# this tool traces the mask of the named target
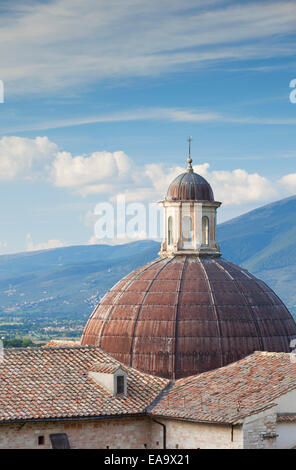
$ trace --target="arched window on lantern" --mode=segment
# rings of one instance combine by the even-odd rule
[[[204,245],[208,245],[209,243],[209,220],[207,216],[203,216],[202,219],[202,244]]]
[[[192,243],[192,218],[189,216],[183,216],[182,221],[182,234],[183,242],[190,243]]]
[[[173,218],[174,217],[170,216],[168,218],[168,244],[169,246],[173,244]]]

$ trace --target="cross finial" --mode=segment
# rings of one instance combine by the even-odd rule
[[[187,140],[189,144],[189,158],[191,154],[191,144],[192,138],[190,135]]]
[[[191,165],[192,161],[191,156],[191,144],[192,138],[190,135],[187,140],[188,140],[189,151],[188,156],[187,162],[188,162],[187,172],[193,172],[192,166]]]

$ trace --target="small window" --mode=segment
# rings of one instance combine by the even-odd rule
[[[63,433],[59,433],[57,434],[51,434],[50,437],[51,442],[53,450],[54,449],[66,449],[70,448],[70,446],[67,434]]]
[[[207,216],[203,216],[202,219],[202,244],[204,245],[208,245],[209,243],[209,220]]]
[[[38,445],[44,445],[45,440],[44,437],[45,436],[38,436]]]
[[[116,393],[119,394],[124,394],[124,376],[122,375],[118,375],[116,378]]]
[[[189,216],[184,216],[182,219],[182,231],[183,241],[191,243],[192,241],[192,218]]]
[[[168,218],[168,244],[169,246],[173,244],[173,218],[174,217],[170,216]]]

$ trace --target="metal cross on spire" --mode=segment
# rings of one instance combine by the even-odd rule
[[[192,138],[190,135],[187,140],[188,140],[188,144],[189,148],[188,158],[187,160],[188,164],[187,171],[189,172],[193,172],[192,166],[191,165],[192,161],[191,156],[191,146]]]

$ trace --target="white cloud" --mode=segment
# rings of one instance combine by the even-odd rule
[[[294,174],[288,174],[282,177],[279,181],[289,192],[296,193],[296,173],[292,173]]]
[[[210,171],[210,166],[207,162],[203,164],[194,166],[194,170],[206,178],[213,188],[215,199],[223,202],[223,205],[236,205],[254,202],[266,201],[273,197],[275,197],[277,193],[275,188],[271,181],[264,177],[256,173],[252,174],[243,169],[235,169],[231,171]],[[142,188],[128,188],[125,192],[127,202],[145,200],[154,201],[164,196],[169,185],[176,176],[184,171],[184,168],[177,166],[166,170],[162,164],[151,164],[145,166],[143,173],[147,180],[142,178]]]
[[[117,151],[113,153],[105,151],[92,153],[90,156],[73,156],[68,152],[58,152],[50,170],[50,179],[54,185],[59,187],[76,188],[84,195],[98,193],[107,192],[116,186],[120,181],[129,179],[131,164],[129,157],[123,151]]]
[[[50,182],[57,187],[71,188],[83,195],[109,193],[123,181],[126,183],[131,182],[131,159],[122,151],[111,152],[103,151],[93,152],[90,156],[82,155],[74,156],[70,153],[65,151],[58,151],[58,146],[46,137],[37,137],[33,139],[13,136],[9,137],[6,136],[0,139],[0,180],[31,179],[42,177]]]
[[[48,240],[47,242],[43,242],[35,244],[34,243],[32,239],[31,234],[28,233],[26,237],[27,249],[27,251],[35,251],[51,249],[67,246],[64,243],[58,240],[54,239]]]
[[[264,117],[245,116],[231,115],[227,115],[214,111],[198,109],[164,108],[152,107],[154,108],[146,108],[126,110],[94,116],[83,117],[78,119],[73,119],[38,122],[33,122],[19,126],[2,129],[2,133],[13,133],[27,131],[37,131],[78,126],[87,124],[121,122],[146,121],[190,122],[202,122],[233,123],[245,125],[296,125],[296,118]]]
[[[243,211],[251,210],[263,203],[282,197],[282,192],[277,184],[257,173],[249,173],[244,169],[235,169],[231,171],[211,171],[209,163],[194,166],[195,171],[206,178],[213,188],[215,199],[223,203],[222,210],[218,212],[219,220],[226,220],[231,217],[236,216]],[[133,166],[133,183],[122,181],[121,186],[115,185],[113,189],[109,194],[109,199],[114,205],[114,214],[118,212],[118,198],[125,196],[126,209],[128,209],[128,203],[141,203],[142,213],[148,214],[150,207],[149,203],[157,201],[164,198],[167,188],[176,176],[185,171],[185,167],[176,166],[167,169],[164,164],[154,164],[145,165],[141,168]],[[137,239],[153,238],[140,228],[139,232],[126,234],[121,237],[114,238],[111,242],[115,244],[127,242]],[[94,225],[97,217],[93,212],[89,211],[86,216],[89,225]],[[100,241],[96,237],[92,237],[89,243],[99,243]],[[119,223],[115,217],[115,226]],[[106,243],[111,243],[109,238]],[[149,224],[153,220],[149,218]]]
[[[140,0],[83,0],[53,0],[49,2],[19,2],[7,3],[5,11],[1,11],[0,28],[1,78],[9,84],[11,91],[38,91],[51,89],[56,93],[58,88],[63,89],[89,81],[123,77],[153,75],[166,71],[185,69],[193,64],[206,65],[210,62],[233,59],[237,60],[287,56],[294,54],[294,44],[284,37],[294,31],[296,6],[294,2],[286,1],[233,3],[207,0],[151,0],[147,2]]]
[[[127,202],[140,201],[156,201],[165,196],[165,192],[171,181],[179,174],[184,171],[184,167],[179,166],[167,167],[160,163],[147,164],[143,166],[136,164],[124,151],[120,150],[114,152],[102,151],[96,151],[89,155],[80,155],[74,156],[66,151],[58,151],[57,145],[46,137],[37,137],[33,139],[12,136],[0,138],[0,180],[11,180],[19,178],[34,178],[42,176],[55,186],[72,190],[84,196],[97,194],[113,201],[119,193],[124,194]],[[266,201],[277,196],[278,186],[257,173],[249,173],[244,169],[235,169],[231,171],[211,171],[209,164],[205,163],[194,167],[196,171],[206,178],[213,187],[216,199],[221,200],[224,205],[236,205],[254,202]],[[295,187],[295,174],[283,176],[280,182],[293,191]]]
[[[57,145],[52,142],[46,137],[37,137],[34,139],[25,138],[13,136],[9,137],[6,136],[0,139],[0,180],[11,180],[17,178],[31,178],[38,175],[50,161],[57,150]]]
[[[90,156],[73,156],[67,152],[58,152],[52,166],[50,179],[56,186],[74,189],[84,196],[94,194],[104,195],[113,202],[119,194],[124,194],[126,202],[143,201],[152,202],[163,198],[169,185],[176,176],[184,171],[184,167],[178,166],[167,168],[162,164],[147,164],[142,167],[135,164],[123,151],[109,152],[93,152]],[[194,167],[195,171],[205,177],[212,186],[217,200],[221,200],[224,205],[236,205],[269,200],[277,195],[276,186],[266,178],[256,173],[249,173],[244,169],[235,169],[231,171],[211,171],[208,162]]]
[[[154,107],[152,108],[145,108],[126,110],[94,116],[83,117],[78,119],[69,119],[31,123],[28,125],[25,124],[19,127],[4,129],[4,132],[15,132],[33,130],[43,130],[77,126],[88,124],[101,123],[123,122],[127,122],[147,120],[165,120],[175,122],[203,122],[232,120],[231,122],[237,118],[228,118],[214,111],[207,111],[187,109],[165,108]]]
[[[131,187],[126,187],[126,189],[122,186],[121,191],[123,192],[117,193],[110,197],[110,201],[115,202],[118,196],[124,196],[126,203],[133,202],[146,202],[150,201],[153,202],[157,200],[161,197],[159,192],[155,190],[155,188],[148,185],[152,183],[148,180],[143,181],[144,187],[136,187],[136,185],[131,185]]]
[[[212,186],[216,200],[222,201],[224,205],[236,205],[254,202],[266,201],[276,196],[277,193],[275,188],[271,181],[257,173],[249,173],[243,169],[235,169],[231,171],[209,171],[209,165],[207,164],[202,167],[198,166],[196,167],[196,171],[206,178]]]

